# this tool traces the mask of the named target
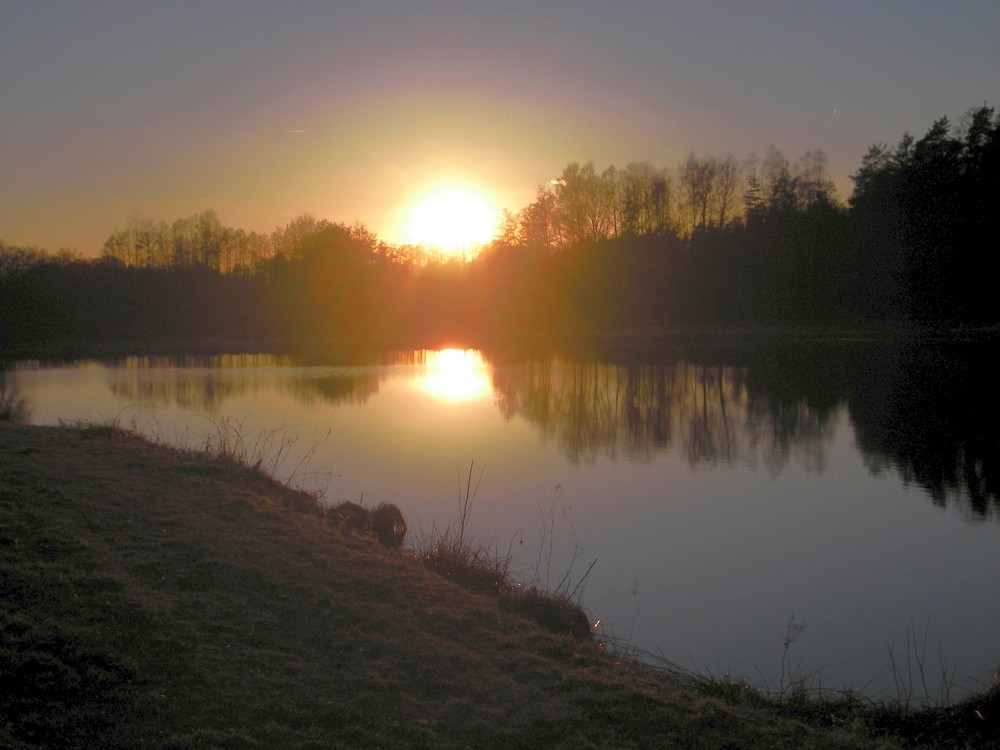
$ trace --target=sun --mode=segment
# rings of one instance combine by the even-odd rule
[[[447,188],[437,190],[419,199],[412,209],[406,229],[406,236],[409,243],[439,250],[452,254],[473,249],[487,243],[493,238],[498,220],[498,212],[482,193],[467,188]]]

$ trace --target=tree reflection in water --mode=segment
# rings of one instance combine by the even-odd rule
[[[413,350],[339,359],[264,354],[158,358],[137,356],[107,363],[109,389],[126,402],[154,407],[170,405],[215,415],[227,399],[274,389],[306,404],[362,404],[377,395],[384,379],[402,377],[420,380],[422,392],[447,401],[492,398],[505,420],[523,419],[558,447],[573,464],[592,464],[600,458],[650,463],[660,453],[675,451],[691,465],[739,464],[762,468],[774,477],[793,462],[812,472],[824,472],[836,425],[849,417],[857,446],[872,474],[895,468],[905,481],[921,485],[936,504],[962,503],[979,519],[995,514],[998,504],[997,465],[1000,455],[1000,398],[985,351],[989,343],[953,342],[788,342],[686,352],[679,347],[650,348],[639,354],[542,354],[528,357],[492,356],[473,350]]]
[[[555,439],[574,463],[592,463],[600,456],[646,461],[678,444],[689,464],[741,463],[754,466],[763,465],[772,474],[778,474],[794,456],[812,470],[824,469],[824,446],[832,437],[831,412],[819,413],[802,403],[785,403],[748,390],[746,366],[698,365],[683,361],[667,364],[620,365],[555,358],[496,371],[493,378],[498,402],[507,420],[519,415],[537,426],[548,438]]]
[[[855,442],[873,474],[894,467],[906,481],[922,486],[936,504],[967,503],[974,517],[990,516],[998,510],[997,463],[1000,458],[1000,397],[986,352],[989,343],[907,341],[899,343],[871,342],[806,342],[681,355],[671,358],[615,356],[615,365],[603,358],[540,357],[493,371],[497,402],[507,420],[521,415],[559,445],[573,463],[592,463],[600,456],[648,462],[657,452],[679,449],[691,465],[736,463],[763,467],[774,476],[793,460],[809,471],[824,472],[835,424],[845,409],[855,432]]]

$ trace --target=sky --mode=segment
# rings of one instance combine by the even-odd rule
[[[593,161],[598,169],[644,160],[674,170],[689,152],[761,156],[774,144],[793,162],[809,149],[825,150],[840,200],[846,200],[862,156],[874,143],[896,144],[906,131],[920,137],[939,116],[956,123],[969,108],[1000,103],[1000,2],[853,1],[703,2],[576,0],[287,2],[213,0],[154,2],[0,0],[0,239],[7,245],[27,245],[97,256],[107,235],[136,215],[169,222],[213,208],[225,225],[267,233],[302,213],[349,224],[360,222],[389,242],[399,242],[414,202],[446,184],[478,190],[499,208],[520,209],[569,163]]]

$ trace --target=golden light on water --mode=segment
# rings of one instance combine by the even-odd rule
[[[410,214],[405,233],[408,243],[452,253],[472,249],[489,242],[493,237],[499,217],[498,211],[483,194],[469,188],[444,188],[435,190],[418,198]]]
[[[427,372],[424,382],[426,389],[439,398],[454,401],[472,400],[488,393],[491,387],[488,375],[488,367],[480,352],[473,350],[463,350],[450,348],[429,353],[426,364]]]

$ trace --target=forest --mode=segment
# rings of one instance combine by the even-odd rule
[[[598,170],[592,162],[568,164],[559,178],[537,188],[534,201],[515,212],[506,211],[493,241],[472,258],[449,258],[418,247],[389,245],[365,228],[302,216],[266,235],[223,225],[213,210],[169,223],[136,216],[108,236],[100,258],[0,244],[0,356],[65,345],[178,346],[280,345],[284,342],[347,340],[386,343],[505,336],[648,330],[687,325],[888,323],[909,326],[991,325],[1000,322],[988,257],[1000,230],[1000,117],[986,104],[968,111],[955,126],[942,117],[920,138],[905,133],[897,145],[875,144],[862,157],[846,202],[836,196],[823,151],[809,151],[793,163],[772,145],[762,158],[690,153],[674,170],[642,162]]]

